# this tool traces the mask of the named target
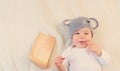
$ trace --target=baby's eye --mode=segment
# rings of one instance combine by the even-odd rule
[[[90,34],[86,32],[87,33],[83,33],[86,35]]]
[[[80,34],[78,32],[74,34]]]

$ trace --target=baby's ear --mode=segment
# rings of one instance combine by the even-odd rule
[[[71,21],[70,19],[67,19],[63,21],[63,24],[67,26],[69,26]]]
[[[99,25],[97,20],[94,18],[89,18],[90,20],[90,24],[94,30],[95,29],[98,28]]]

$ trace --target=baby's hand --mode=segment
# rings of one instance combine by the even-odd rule
[[[101,56],[102,54],[101,48],[95,43],[89,42],[88,43],[88,47],[89,51],[96,53],[97,56]]]
[[[55,64],[59,71],[65,71],[65,68],[63,64],[62,64],[65,58],[64,58],[60,56],[61,57],[59,57],[56,59]]]

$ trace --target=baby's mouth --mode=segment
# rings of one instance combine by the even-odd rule
[[[86,44],[86,41],[79,41],[80,44]]]

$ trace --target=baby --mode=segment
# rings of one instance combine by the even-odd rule
[[[60,56],[56,59],[55,64],[58,70],[59,71],[102,71],[102,66],[103,66],[109,63],[110,59],[109,60],[109,55],[104,51],[95,43],[92,42],[93,32],[93,30],[97,28],[98,27],[98,23],[96,19],[93,18],[79,17],[77,18],[76,18],[72,20],[70,20],[70,23],[65,25],[69,26],[69,32],[72,42],[72,44],[65,49],[61,55],[62,56]],[[92,25],[93,23],[94,20],[94,25]]]

